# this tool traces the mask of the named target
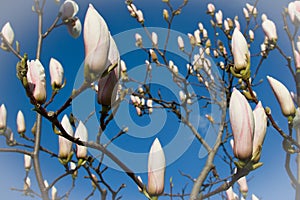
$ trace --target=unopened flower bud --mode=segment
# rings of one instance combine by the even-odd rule
[[[200,46],[199,45],[201,44],[200,31],[199,29],[198,29],[194,31],[194,36],[196,43],[196,45]]]
[[[162,194],[164,190],[165,169],[166,165],[165,157],[164,152],[158,139],[156,138],[151,147],[148,158],[148,190],[147,190],[151,196],[157,196]]]
[[[202,23],[200,23],[202,22],[198,23],[198,27],[201,33],[202,32],[203,32],[204,27]]]
[[[169,15],[168,10],[164,9],[163,10],[163,17],[167,22],[169,19]]]
[[[52,186],[51,191],[51,200],[56,200],[57,198],[57,190],[55,186]]]
[[[22,111],[18,111],[17,116],[17,130],[19,134],[23,134],[26,130],[25,119],[23,114]]]
[[[79,18],[75,17],[75,18],[71,20],[71,21],[67,23],[67,28],[69,33],[72,37],[76,39],[77,38],[80,36],[82,30],[82,26],[81,22]]]
[[[243,10],[244,16],[247,21],[249,20],[249,13],[247,9],[245,8],[243,8]]]
[[[61,17],[63,21],[67,19],[73,18],[78,12],[79,8],[77,3],[75,1],[71,0],[66,0],[61,6],[59,12],[61,13]]]
[[[215,15],[216,21],[218,26],[222,26],[223,16],[222,12],[220,9]]]
[[[142,36],[140,34],[136,33],[135,36],[136,41],[136,45],[137,47],[141,47],[142,45]]]
[[[154,32],[152,32],[152,43],[153,47],[157,47],[158,43],[158,37],[156,33]]]
[[[14,36],[14,32],[9,22],[7,22],[3,27],[1,31],[2,35],[6,40],[8,43],[8,44],[12,45],[14,40],[15,34]],[[7,50],[7,48],[6,44],[2,42],[2,44],[1,45],[4,50]]]
[[[211,15],[213,15],[215,10],[215,8],[214,4],[210,3],[207,5],[207,13]]]
[[[251,30],[249,30],[249,37],[251,42],[254,41],[254,32]]]
[[[181,36],[178,36],[178,37],[177,39],[179,48],[182,52],[184,49],[184,42]]]
[[[29,171],[31,168],[32,163],[31,160],[32,160],[30,155],[24,154],[24,167],[26,171]]]
[[[296,109],[293,101],[288,89],[280,82],[277,80],[269,76],[267,76],[267,78],[274,93],[281,108],[282,114],[286,116],[286,117],[290,116],[294,116],[296,112]]]
[[[80,141],[87,142],[88,138],[88,133],[87,129],[84,124],[80,121],[77,128],[75,132],[75,136],[74,137],[79,139]],[[87,147],[83,145],[76,144],[77,149],[76,150],[76,155],[78,159],[86,159],[87,153]]]
[[[64,70],[60,62],[57,60],[51,57],[49,66],[51,81],[52,89],[54,90],[61,89],[63,82]]]
[[[152,49],[149,50],[152,60],[153,60],[153,62],[157,63],[158,61],[157,55],[156,54],[154,50]]]
[[[204,39],[208,38],[208,34],[206,29],[203,29],[203,30],[202,34]]]
[[[144,21],[143,12],[140,10],[139,9],[136,13],[138,22],[142,24],[144,23]]]

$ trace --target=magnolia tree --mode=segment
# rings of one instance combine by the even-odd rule
[[[3,23],[1,34],[1,86],[0,124],[2,161],[1,180],[2,192],[10,198],[73,199],[229,199],[263,199],[290,198],[300,199],[300,114],[296,106],[300,103],[300,40],[298,34],[300,22],[300,1],[282,2],[280,6],[263,7],[264,2],[240,2],[232,0],[223,3],[162,0],[145,3],[130,1],[109,3],[65,1],[36,0],[25,2],[20,12],[12,15],[21,15],[21,24],[13,24],[13,18]],[[278,9],[275,16],[271,9]],[[22,16],[28,12],[28,19]],[[16,74],[13,78],[7,74]]]

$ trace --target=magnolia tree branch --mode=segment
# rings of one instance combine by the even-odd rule
[[[226,116],[226,104],[224,104],[222,108],[221,106],[222,114],[221,119],[221,123],[218,131],[218,135],[215,143],[213,148],[208,152],[208,157],[206,161],[206,163],[204,167],[200,173],[198,177],[195,181],[193,187],[190,197],[190,200],[193,200],[202,199],[201,191],[201,187],[206,179],[210,171],[214,168],[214,164],[213,164],[216,153],[217,153],[222,141],[222,139],[224,128]]]

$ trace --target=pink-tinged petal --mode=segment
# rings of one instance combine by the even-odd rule
[[[61,87],[63,83],[64,70],[60,62],[57,60],[51,57],[49,66],[51,81],[52,88],[61,88]]]
[[[234,58],[234,67],[236,71],[239,71],[246,68],[248,64],[249,61],[250,63],[250,53],[248,49],[248,45],[246,40],[242,33],[237,29],[239,28],[235,28],[232,37],[232,41],[231,43],[233,56]]]
[[[240,180],[239,178],[237,182],[239,185],[239,189],[245,199],[246,197],[248,192],[248,188],[246,176],[241,177]]]
[[[70,154],[72,151],[72,142],[65,138],[61,136],[57,136],[59,137],[59,158],[67,158]],[[71,136],[75,135],[71,124],[70,123],[69,119],[68,119],[67,115],[64,115],[62,120],[61,123],[65,131]]]
[[[73,137],[78,138],[80,139],[80,141],[84,141],[84,142],[88,141],[88,132],[84,124],[80,121],[77,128],[75,132],[75,136]],[[76,144],[77,148],[76,153],[78,159],[83,158],[81,159],[85,159],[87,155],[87,147],[85,146],[80,145]]]
[[[266,133],[267,127],[267,117],[265,113],[265,111],[261,103],[262,102],[259,102],[253,112],[254,119],[255,123],[255,127],[253,143],[253,155],[255,155],[258,153],[259,153],[258,157],[254,159],[254,162],[258,162],[260,158],[260,154],[261,148],[263,144]]]
[[[234,192],[233,191],[232,187],[229,187],[226,191],[227,200],[235,200]]]
[[[294,2],[290,2],[288,5],[288,13],[290,18],[293,23],[295,23],[295,6]]]
[[[28,68],[27,77],[29,85],[30,90],[35,99],[38,103],[43,104],[46,100],[46,84],[44,67],[43,66],[37,58],[36,60],[28,61]]]
[[[151,147],[148,158],[148,192],[150,195],[157,196],[163,193],[164,189],[165,170],[166,164],[164,152],[158,139],[156,138]]]
[[[269,76],[267,76],[267,78],[274,93],[280,105],[283,115],[287,116],[294,116],[296,111],[294,103],[288,89],[280,82],[277,80]]]
[[[247,100],[238,90],[234,88],[231,96],[229,108],[230,122],[234,139],[234,154],[238,159],[243,160],[247,160],[252,157],[253,139],[254,126],[254,122],[252,110]]]
[[[110,44],[110,34],[107,25],[102,17],[94,8],[91,4],[90,4],[85,17],[84,24],[84,33],[85,59],[85,78],[90,81],[93,81],[100,77],[106,68],[106,64],[107,62]]]
[[[18,111],[17,116],[17,121],[16,119],[17,123],[17,129],[18,133],[22,134],[23,133],[26,131],[25,120],[24,116],[22,112],[23,111]]]

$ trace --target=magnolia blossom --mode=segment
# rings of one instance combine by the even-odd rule
[[[31,156],[26,154],[24,154],[24,169],[25,167],[26,171],[29,171],[31,168],[32,163],[31,160]]]
[[[215,15],[216,21],[218,25],[222,25],[223,17],[222,11],[220,9]]]
[[[25,180],[23,190],[26,191],[30,189],[31,185],[31,181],[29,177],[27,176]]]
[[[153,49],[150,49],[149,52],[154,63],[155,61],[155,64],[158,60],[157,55]]]
[[[272,89],[280,105],[283,115],[288,116],[294,116],[296,111],[294,103],[288,89],[280,82],[277,80],[269,76],[267,76],[267,78]]]
[[[70,162],[70,170],[74,170],[73,171],[72,177],[75,178],[76,178],[78,174],[78,170],[76,170],[76,166],[77,167],[75,163],[74,162]]]
[[[230,28],[227,20],[224,20],[224,30],[228,32],[229,30],[230,32]]]
[[[47,180],[44,180],[44,185],[46,188],[49,187],[49,184]]]
[[[28,66],[27,79],[29,84],[29,88],[33,96],[38,103],[43,104],[46,100],[46,84],[44,67],[38,59],[30,61],[29,60],[27,64]]]
[[[17,130],[19,134],[20,132],[20,134],[25,132],[26,131],[25,120],[24,116],[22,112],[22,111],[19,110],[17,114],[17,121],[16,119],[17,123]]]
[[[138,33],[136,33],[135,36],[136,41],[136,45],[137,47],[141,47],[142,45],[142,36]]]
[[[148,191],[150,195],[155,196],[162,194],[164,190],[164,186],[165,170],[166,164],[164,152],[158,139],[156,138],[153,143],[150,150],[148,158]]]
[[[240,188],[239,189],[245,199],[246,197],[248,192],[248,188],[246,176],[241,177],[240,179],[238,179],[237,183],[238,183]]]
[[[63,83],[64,70],[60,62],[57,60],[51,57],[49,67],[51,80],[51,84],[53,89],[60,89],[62,87]]]
[[[120,67],[122,72],[126,72],[127,70],[126,64],[122,59],[120,62]]]
[[[198,27],[201,33],[202,32],[203,32],[204,27],[202,23],[200,22],[198,23]]]
[[[79,9],[78,5],[75,1],[71,0],[67,0],[61,5],[60,10],[62,20],[64,20],[72,18],[77,14]]]
[[[91,183],[93,187],[94,188],[98,187],[96,185],[98,182],[98,180],[95,174],[91,174]]]
[[[254,39],[254,32],[251,30],[249,30],[249,37],[252,42]]]
[[[240,31],[241,30],[239,21],[238,20],[238,16],[235,16],[234,20],[234,24],[236,28]]]
[[[249,13],[247,9],[245,8],[243,8],[244,17],[248,20],[249,18]]]
[[[235,200],[234,192],[233,191],[232,186],[231,186],[226,190],[227,200]]]
[[[194,37],[197,45],[200,45],[201,41],[200,34],[200,30],[198,29],[194,31]]]
[[[148,99],[147,101],[147,105],[149,112],[150,115],[153,111],[153,100],[152,99]]]
[[[248,9],[249,13],[254,15],[255,17],[257,14],[257,8],[252,5],[251,5],[248,3],[246,3],[246,8]]]
[[[137,8],[136,7],[132,2],[130,5],[127,5],[127,8],[130,13],[130,14],[132,17],[136,17]]]
[[[52,186],[51,191],[51,200],[56,200],[57,198],[57,190],[55,186]]]
[[[193,47],[196,43],[196,41],[194,36],[190,33],[187,34],[190,41],[190,43]]]
[[[59,137],[59,153],[58,157],[63,159],[67,159],[70,155],[72,151],[72,142],[65,138],[61,136],[57,136]],[[67,133],[68,134],[71,136],[75,135],[74,134],[74,132],[69,120],[67,116],[68,115],[64,115],[61,122],[62,126]]]
[[[108,58],[106,65],[107,67],[116,65],[114,69],[107,75],[99,79],[98,84],[98,103],[104,105],[110,105],[116,100],[117,94],[117,90],[115,87],[120,77],[120,57],[119,52],[115,43],[112,37],[111,36]]]
[[[168,10],[164,9],[163,10],[163,16],[166,21],[170,20],[169,19],[169,14]]]
[[[252,110],[247,100],[238,90],[234,88],[230,100],[229,106],[229,110],[230,122],[234,139],[234,154],[238,159],[243,160],[247,160],[251,158],[252,154],[253,139],[254,125],[254,120]]]
[[[155,48],[158,44],[158,37],[156,33],[154,32],[153,31],[151,36],[152,38],[152,43]]]
[[[14,40],[14,32],[9,22],[7,22],[3,27],[1,31],[2,35],[11,46]],[[7,47],[6,46],[3,42],[2,45],[3,47]]]
[[[180,50],[184,50],[184,42],[182,37],[180,36],[179,35],[177,39],[178,45]]]
[[[290,2],[288,5],[288,10],[289,16],[291,20],[294,24],[299,24],[300,22],[300,2],[298,1],[292,1],[294,2]]]
[[[277,40],[277,32],[275,23],[273,21],[269,20],[265,14],[262,14],[262,18],[261,16],[263,22],[262,23],[262,27],[265,34],[268,38],[270,40],[276,42]]]
[[[88,138],[88,132],[84,124],[80,121],[77,128],[75,132],[75,138],[79,138],[81,140],[79,141],[87,142]],[[78,159],[85,159],[87,155],[87,147],[85,146],[80,145],[76,144],[77,148],[76,153]]]
[[[206,29],[203,29],[202,34],[203,38],[207,38],[208,37],[208,33]]]
[[[3,103],[0,107],[0,130],[4,130],[6,129],[7,121],[7,112],[6,108],[4,104]]]
[[[256,195],[252,194],[252,198],[251,196],[252,200],[259,200],[259,199]]]
[[[75,17],[73,20],[68,23],[67,24],[67,28],[69,33],[72,37],[76,39],[77,38],[80,36],[82,30],[82,26],[81,22],[79,18]]]
[[[85,80],[92,82],[96,80],[103,73],[106,68],[106,64],[107,62],[110,44],[110,34],[107,25],[104,20],[90,3],[86,14],[84,22],[84,35],[85,59],[84,69],[85,71]]]
[[[144,21],[143,12],[141,10],[137,10],[136,13],[138,22],[143,23]]]
[[[234,68],[236,71],[240,71],[241,70],[246,69],[249,64],[250,60],[250,53],[248,47],[248,45],[246,40],[242,33],[237,29],[239,28],[235,28],[232,37],[232,43],[231,41],[232,50],[234,61]]]
[[[267,117],[265,113],[265,111],[261,103],[262,102],[259,102],[253,112],[254,119],[255,123],[255,127],[253,143],[253,153],[251,154],[255,155],[258,154],[257,157],[258,158],[254,158],[254,162],[258,162],[260,157],[260,153],[264,140],[266,134],[267,124]]]
[[[212,13],[214,13],[215,9],[215,8],[214,4],[210,3],[207,5],[207,12],[211,14]]]

